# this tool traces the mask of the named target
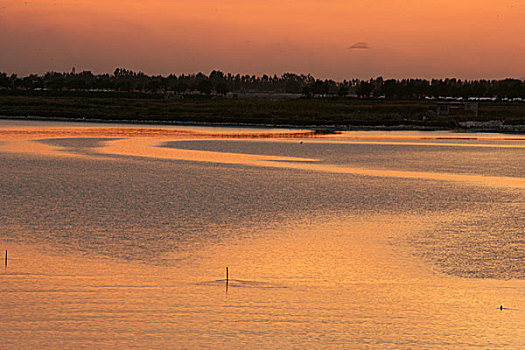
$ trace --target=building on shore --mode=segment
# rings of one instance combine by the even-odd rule
[[[478,102],[441,102],[437,104],[437,111],[436,111],[438,115],[450,116],[457,115],[469,115],[477,117],[478,115]]]

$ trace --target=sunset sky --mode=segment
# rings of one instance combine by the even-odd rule
[[[525,0],[315,0],[188,0],[0,0],[0,71],[22,75],[51,71],[90,70],[95,73],[112,72],[117,66],[153,74],[209,72],[214,69],[244,74],[310,73],[319,78],[345,79],[383,76],[387,78],[420,77],[425,78],[457,77],[465,79],[525,78]]]

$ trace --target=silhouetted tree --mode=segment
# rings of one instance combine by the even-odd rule
[[[367,98],[371,96],[372,92],[374,89],[374,85],[371,83],[364,81],[362,81],[359,85],[356,90],[356,94],[360,97],[367,97]]]
[[[339,89],[337,95],[338,93],[338,96],[342,97],[348,95],[349,91],[349,90],[348,86],[345,85],[341,85]]]
[[[205,94],[210,94],[213,88],[213,86],[212,82],[206,79],[207,80],[202,80],[198,83],[197,88],[198,91]]]
[[[229,91],[227,85],[224,83],[220,83],[216,85],[215,89],[217,93],[217,94],[222,95],[226,95]]]

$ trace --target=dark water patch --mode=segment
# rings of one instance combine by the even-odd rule
[[[90,154],[97,153],[94,149],[99,147],[103,147],[105,142],[119,140],[118,138],[54,138],[50,139],[41,139],[36,141],[49,145],[63,148],[63,151],[71,153]]]
[[[470,213],[492,211],[492,226],[487,226],[484,221],[470,223],[480,235],[492,227],[496,233],[498,227],[523,227],[523,193],[509,190],[486,188],[442,181],[386,178],[315,172],[287,169],[256,168],[249,166],[130,158],[125,161],[37,158],[14,154],[0,154],[3,173],[0,179],[0,227],[5,242],[51,245],[65,255],[69,250],[92,256],[100,255],[118,259],[164,265],[178,263],[166,257],[175,252],[192,252],[220,242],[243,239],[269,230],[282,231],[302,220],[322,227],[324,220],[350,220],[355,217],[375,215],[458,215],[464,212]],[[440,249],[437,245],[449,242],[461,242],[461,235],[436,234],[420,241],[422,246],[442,252],[453,251],[457,248]],[[502,239],[510,256],[518,257],[523,248],[523,240],[504,235]],[[506,215],[496,215],[512,204],[516,207]],[[514,260],[506,259],[502,266],[513,264]],[[444,256],[450,260],[453,255],[434,255],[440,259]]]
[[[525,225],[525,213],[523,207],[520,203],[500,203],[494,202],[486,208],[475,213],[469,212],[458,213],[451,221],[441,225],[436,230],[424,232],[418,237],[414,241],[420,256],[437,266],[443,273],[468,278],[515,279],[525,279],[525,233],[523,229]]]
[[[295,142],[263,141],[253,140],[249,141],[209,140],[197,141],[172,141],[164,143],[162,147],[191,150],[236,153],[244,154],[318,159],[320,164],[327,164],[354,167],[361,167],[365,169],[381,169],[411,171],[429,171],[462,174],[476,174],[490,176],[507,176],[522,177],[525,166],[525,149],[517,148],[486,148],[428,145],[408,145],[401,142],[394,144],[370,144],[327,142]]]

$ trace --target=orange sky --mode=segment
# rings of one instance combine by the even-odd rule
[[[115,67],[123,67],[151,74],[209,72],[213,69],[252,74],[312,73],[315,77],[341,79],[377,77],[435,77],[486,78],[525,77],[525,1],[521,0],[300,0],[193,0],[189,1],[169,0],[0,0],[0,71],[24,75],[33,72],[41,73],[52,70],[69,71],[74,65],[77,70],[91,70],[95,72],[112,72]],[[349,49],[353,45],[360,42],[367,43],[368,49]]]

